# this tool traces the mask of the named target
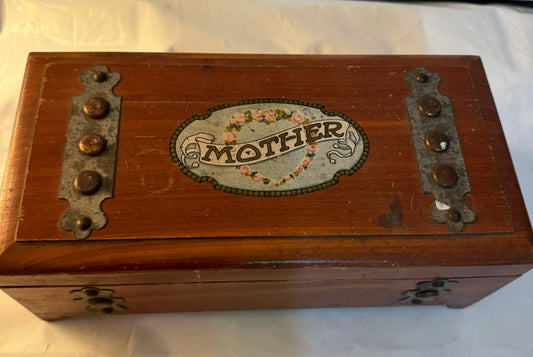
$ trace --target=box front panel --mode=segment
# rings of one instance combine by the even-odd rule
[[[3,290],[40,317],[46,319],[54,319],[71,316],[93,316],[106,314],[171,312],[182,311],[237,310],[256,309],[303,308],[406,305],[414,303],[404,300],[406,291],[416,291],[419,281],[414,279],[402,280],[365,280],[252,282],[131,285],[88,287],[69,286],[40,288],[9,288]],[[473,303],[516,278],[517,277],[487,277],[483,278],[462,278],[454,280],[455,285],[445,292],[429,294],[425,291],[417,291],[421,301],[415,300],[415,304],[428,305],[443,304],[452,307],[463,307]],[[82,291],[89,292],[89,296],[83,296]]]

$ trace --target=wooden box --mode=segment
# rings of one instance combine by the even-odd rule
[[[292,56],[270,55],[49,53],[33,53],[29,57],[3,190],[0,230],[0,288],[41,318],[50,319],[79,315],[210,310],[445,304],[456,308],[469,305],[520,276],[533,266],[532,231],[480,58],[468,56]]]

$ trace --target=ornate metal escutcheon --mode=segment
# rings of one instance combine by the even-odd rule
[[[447,223],[449,229],[455,232],[462,231],[466,223],[472,223],[475,219],[475,212],[469,208],[465,201],[464,196],[471,192],[470,184],[456,126],[450,99],[438,92],[441,79],[439,74],[429,72],[426,68],[418,67],[414,72],[406,74],[405,81],[413,90],[413,94],[406,98],[413,143],[415,149],[419,173],[424,193],[433,195],[435,202],[432,212],[433,219],[439,223]]]
[[[100,311],[107,314],[120,311],[127,309],[123,304],[126,301],[122,298],[113,296],[114,292],[113,290],[105,289],[101,289],[94,287],[85,287],[80,290],[75,290],[70,293],[75,296],[74,300],[87,304],[87,309],[89,310]]]
[[[457,282],[445,279],[436,279],[432,281],[426,281],[418,283],[417,286],[418,288],[414,290],[410,290],[403,292],[403,298],[398,301],[410,304],[420,304],[433,301],[436,298],[445,295],[449,293],[451,287],[457,284]]]

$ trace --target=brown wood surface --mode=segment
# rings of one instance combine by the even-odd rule
[[[264,281],[282,281],[291,282],[306,281],[381,280],[399,280],[406,279],[429,280],[445,278],[454,280],[465,277],[516,277],[533,266],[513,265],[490,266],[416,267],[320,267],[283,268],[243,269],[209,269],[162,271],[134,271],[122,272],[104,271],[97,273],[73,273],[30,275],[18,276],[16,272],[11,276],[3,276],[1,280],[3,285],[13,287],[44,286],[102,286],[134,284],[139,285],[191,283],[251,282]]]
[[[520,273],[528,270],[533,262],[531,229],[481,63],[477,57],[386,56],[260,56],[148,54],[32,54],[29,61],[3,193],[0,245],[0,282],[4,287],[33,279],[35,284],[61,278],[62,274],[87,274],[92,280],[107,274],[126,277],[129,283],[158,271],[219,271],[230,280],[238,270],[272,269],[274,281],[277,269],[337,267],[384,268],[377,274],[384,278],[396,268],[413,267],[415,276],[432,277],[432,267],[462,267],[454,276],[470,276],[473,267],[501,266],[501,271],[476,272],[477,276],[495,276]],[[167,149],[170,136],[182,121],[215,105],[243,99],[262,97],[283,97],[315,102],[350,116],[364,128],[370,138],[370,156],[362,169],[350,177],[342,177],[338,185],[315,193],[285,198],[244,197],[215,191],[209,183],[199,184],[185,177],[172,163]],[[67,206],[57,196],[66,126],[69,118],[71,96],[82,92],[78,74],[102,63],[124,76],[115,93],[124,97],[114,197],[102,204],[110,222],[103,230],[94,232],[86,241],[76,241],[70,233],[60,230],[57,223]],[[432,197],[421,192],[404,100],[411,90],[403,81],[403,75],[419,66],[424,66],[444,77],[439,91],[451,98],[472,189],[467,201],[477,214],[477,221],[458,234],[431,220]],[[379,226],[378,217],[386,212],[397,197],[403,208],[403,224],[396,229]],[[290,212],[282,216],[273,212],[265,218],[256,214],[273,207]]]
[[[464,233],[513,232],[506,197],[497,173],[475,86],[465,63],[426,64],[415,60],[404,63],[378,58],[369,63],[358,58],[253,57],[208,59],[198,58],[165,57],[161,60],[125,55],[120,61],[89,59],[51,60],[46,67],[28,173],[22,205],[22,219],[17,236],[18,241],[49,240],[73,240],[71,233],[62,231],[56,224],[66,208],[66,202],[57,199],[58,179],[61,174],[64,136],[69,118],[72,95],[82,91],[78,75],[101,61],[124,77],[114,92],[123,97],[114,197],[102,203],[109,220],[106,228],[91,234],[90,240],[115,239],[226,237],[281,237],[440,234],[453,234],[445,224],[437,224],[431,219],[432,196],[422,193],[404,100],[411,90],[404,82],[404,75],[420,64],[443,76],[441,92],[451,97],[473,191],[468,200],[477,214],[476,223],[466,227]],[[209,183],[198,184],[184,175],[172,162],[168,148],[169,139],[177,127],[192,115],[205,113],[208,108],[221,104],[253,98],[285,98],[303,100],[321,104],[331,111],[340,111],[357,121],[367,132],[370,142],[370,156],[362,168],[351,177],[343,177],[336,186],[309,194],[287,197],[247,197],[215,191]],[[402,206],[403,220],[400,227],[389,228],[379,225],[379,217],[387,212],[397,198]]]
[[[418,280],[406,279],[404,280],[353,280],[333,281],[323,280],[290,282],[284,281],[229,282],[205,284],[201,283],[185,284],[170,284],[98,286],[102,289],[110,289],[114,291],[113,296],[123,298],[126,311],[116,313],[148,313],[186,311],[232,310],[258,309],[301,308],[407,305],[399,301],[404,291],[417,289]],[[71,316],[91,316],[105,314],[101,311],[87,310],[87,303],[73,300],[72,290],[80,290],[80,286],[40,288],[9,288],[4,291],[40,317],[46,319],[54,319]],[[456,280],[457,284],[453,286],[448,294],[438,297],[433,301],[424,303],[424,305],[444,304],[453,307],[462,307],[470,305],[500,287],[510,282],[515,277],[486,277],[484,278],[465,278]]]
[[[228,282],[205,284],[200,283],[188,284],[117,285],[109,286],[98,286],[102,289],[110,289],[114,291],[113,296],[123,298],[126,310],[117,313],[147,313],[187,311],[234,310],[260,309],[377,306],[404,306],[408,304],[398,301],[403,298],[404,291],[417,289],[418,280],[406,279],[404,280],[356,280],[330,281],[326,280],[290,282],[284,281]],[[9,288],[3,290],[27,308],[42,318],[51,320],[71,316],[92,316],[105,314],[101,311],[87,310],[87,303],[75,301],[71,292],[82,288],[78,286],[39,288]],[[488,294],[513,280],[516,277],[459,278],[448,294],[437,297],[434,301],[422,303],[425,305],[446,305],[450,307],[465,307],[477,301]]]

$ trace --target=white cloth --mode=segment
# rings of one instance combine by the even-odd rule
[[[27,55],[31,51],[118,51],[339,54],[470,54],[482,57],[529,212],[533,212],[533,157],[529,148],[533,135],[533,9],[498,5],[483,6],[447,3],[418,3],[414,5],[359,1],[235,0],[216,1],[96,0],[81,3],[65,0],[0,1],[0,174],[4,167]],[[533,272],[528,274],[470,307],[456,310],[443,307],[405,307],[224,312],[115,316],[64,320],[52,323],[42,321],[0,291],[0,355],[13,356],[385,356],[533,356],[531,329],[533,318]]]

